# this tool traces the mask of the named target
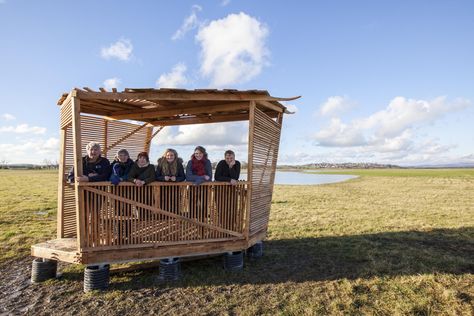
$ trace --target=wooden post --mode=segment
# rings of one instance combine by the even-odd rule
[[[248,155],[247,178],[248,183],[247,194],[247,204],[245,220],[245,224],[244,235],[246,240],[249,241],[250,227],[250,213],[252,194],[252,183],[253,175],[252,177],[253,169],[253,147],[254,137],[253,137],[255,121],[255,115],[256,101],[250,101],[249,108],[249,130],[248,151]]]
[[[75,178],[83,175],[82,160],[81,126],[80,109],[80,99],[77,97],[72,97],[72,123],[73,141],[74,163],[74,168]],[[83,189],[79,186],[79,182],[75,181],[75,193],[76,215],[77,236],[77,240],[78,250],[81,251],[84,247],[84,239],[85,237],[84,232],[85,224],[84,212]]]
[[[151,145],[151,141],[153,132],[153,127],[148,127],[146,131],[146,137],[144,151],[148,153],[149,154],[150,149]]]
[[[107,146],[108,148],[108,141],[107,143],[108,137],[108,120],[104,119],[104,132],[103,130],[104,137],[102,146],[104,146],[101,148],[104,148],[103,156],[106,158],[107,158],[108,151]]]
[[[60,147],[59,164],[58,187],[58,199],[57,204],[58,202],[57,213],[57,238],[64,238],[64,191],[65,181],[64,177],[65,173],[65,167],[66,137],[66,129],[62,128],[60,130]]]
[[[276,142],[275,147],[275,152],[276,150],[275,157],[276,157],[273,162],[272,165],[271,183],[270,185],[272,186],[272,190],[273,192],[274,181],[276,173],[277,161],[278,154],[279,152],[279,148],[281,136],[282,122],[283,118],[283,114],[281,113],[280,112],[277,118],[277,122],[279,125],[280,130],[279,135],[278,142]]]

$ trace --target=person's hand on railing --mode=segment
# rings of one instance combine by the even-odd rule
[[[209,181],[210,179],[211,178],[207,175],[205,175],[203,176],[206,181]]]
[[[233,186],[234,185],[238,184],[238,180],[232,179],[231,178],[230,182]]]
[[[77,183],[78,182],[89,182],[89,177],[85,175],[83,175],[76,178]]]
[[[136,185],[138,187],[143,187],[141,186],[145,185],[145,181],[137,179],[134,179],[133,181]]]

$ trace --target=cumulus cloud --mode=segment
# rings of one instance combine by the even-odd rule
[[[389,104],[386,109],[380,111],[373,114],[366,118],[356,119],[349,123],[345,124],[338,118],[331,118],[330,123],[323,129],[317,132],[314,137],[320,146],[335,147],[348,147],[370,145],[375,145],[380,146],[380,149],[389,149],[398,150],[396,143],[400,144],[404,139],[406,144],[408,138],[407,135],[411,130],[424,124],[432,123],[447,113],[460,110],[470,105],[470,101],[463,99],[457,99],[451,102],[447,102],[446,97],[438,97],[431,101],[408,99],[401,97],[396,97]]]
[[[102,58],[106,59],[110,59],[115,58],[122,61],[129,61],[132,55],[133,47],[132,42],[128,39],[123,38],[107,47],[103,47],[101,50],[101,54]]]
[[[17,119],[15,118],[16,117],[8,113],[5,113],[1,115],[1,118],[4,120],[9,121]]]
[[[344,96],[331,96],[322,104],[321,104],[319,113],[324,116],[331,116],[340,114],[350,109],[354,106],[354,102],[353,102],[348,98]]]
[[[191,10],[191,14],[185,18],[180,28],[173,34],[172,39],[172,40],[176,40],[180,39],[184,37],[186,33],[200,26],[201,23],[198,18],[197,15],[198,12],[202,11],[202,7],[198,5],[193,5]]]
[[[158,145],[192,145],[201,144],[221,146],[228,145],[228,146],[246,144],[248,140],[248,123],[216,123],[212,124],[203,124],[183,125],[175,128],[169,127],[162,130],[153,141]]]
[[[171,72],[163,74],[160,76],[156,83],[157,86],[161,88],[176,88],[183,85],[187,83],[188,81],[185,75],[185,73],[187,69],[186,65],[183,63],[178,63],[178,64],[174,66]]]
[[[27,124],[20,124],[16,126],[4,126],[0,127],[0,133],[12,133],[23,134],[27,133],[36,134],[43,134],[46,132],[46,128],[42,127],[34,126],[30,126]]]
[[[59,154],[58,150],[59,144],[59,139],[52,137],[47,139],[30,139],[17,143],[4,143],[0,144],[0,151],[3,157],[11,163],[26,163],[41,164],[46,159],[54,161],[58,159]]]
[[[117,87],[121,84],[121,80],[118,78],[115,77],[113,78],[106,79],[103,83],[105,89],[111,90],[113,88],[119,88]]]
[[[220,87],[222,86],[246,82],[260,74],[264,66],[268,64],[269,51],[266,45],[266,41],[269,31],[267,27],[255,18],[242,12],[238,14],[231,14],[222,19],[211,21],[208,25],[201,27],[196,37],[197,42],[201,45],[201,63],[200,70],[202,75],[211,80],[211,85]]]

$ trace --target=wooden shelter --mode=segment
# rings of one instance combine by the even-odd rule
[[[62,95],[58,102],[60,109],[60,150],[58,192],[57,239],[32,246],[32,255],[36,257],[89,265],[106,263],[212,254],[246,249],[266,237],[283,115],[289,111],[279,102],[297,99],[272,97],[267,91],[152,89],[126,89],[122,92],[76,88]],[[142,151],[149,152],[152,140],[164,126],[189,124],[226,122],[249,120],[248,160],[248,179],[236,185],[220,182],[209,182],[196,186],[189,182],[173,183],[154,182],[143,187],[137,187],[132,183],[121,183],[115,186],[108,182],[66,183],[66,172],[73,166],[77,175],[82,175],[82,157],[86,154],[84,146],[92,140],[102,144],[102,155],[111,160],[117,148],[127,148],[132,158]]]

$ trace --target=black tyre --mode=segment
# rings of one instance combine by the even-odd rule
[[[87,292],[95,290],[104,290],[108,288],[110,278],[109,274],[110,270],[110,265],[109,264],[101,266],[89,266],[85,268],[84,273],[84,292]]]
[[[170,258],[166,259],[160,260],[159,273],[159,279],[163,281],[175,281],[179,279],[181,275],[181,262],[179,258]]]
[[[260,241],[258,242],[249,248],[248,247],[247,254],[250,258],[258,258],[263,256],[263,243],[264,242]]]
[[[34,283],[42,282],[56,277],[57,267],[57,261],[41,258],[35,258],[32,263],[31,282]]]
[[[223,265],[225,270],[230,271],[239,271],[243,269],[243,251],[238,251],[236,252],[228,252],[224,254]]]

